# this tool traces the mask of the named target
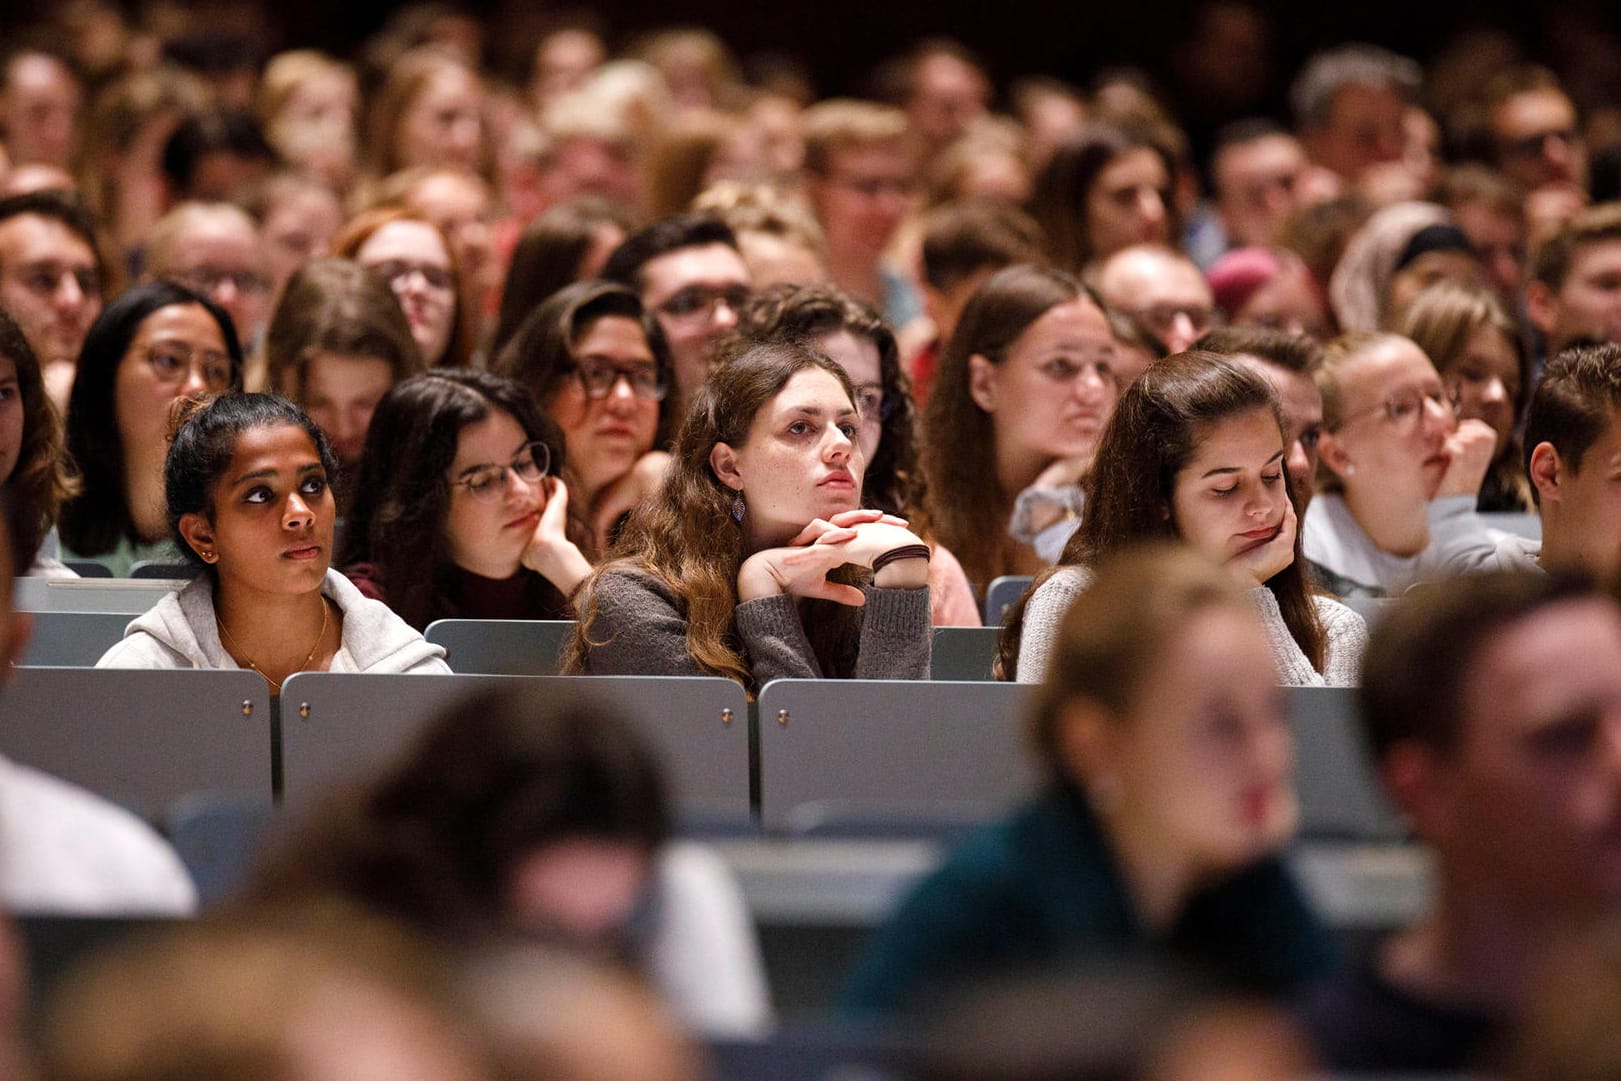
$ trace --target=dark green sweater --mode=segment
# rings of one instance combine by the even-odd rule
[[[973,836],[911,894],[871,940],[845,990],[841,1005],[846,1014],[873,1017],[899,1012],[926,996],[975,978],[1051,964],[1069,955],[1164,951],[1170,958],[1210,971],[1227,986],[1273,994],[1290,990],[1327,974],[1334,954],[1328,933],[1309,909],[1280,858],[1268,858],[1243,869],[1193,896],[1166,937],[1156,938],[1138,919],[1108,845],[1083,795],[1069,786],[1055,785],[1008,820]]]

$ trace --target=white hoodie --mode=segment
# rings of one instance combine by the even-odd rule
[[[104,654],[96,667],[150,669],[239,669],[221,643],[213,605],[211,576],[202,574],[178,592],[168,594],[153,607],[130,623],[123,639]],[[430,644],[383,603],[366,598],[343,574],[328,569],[321,592],[335,603],[343,615],[341,646],[331,666],[331,671],[450,674],[443,647]]]

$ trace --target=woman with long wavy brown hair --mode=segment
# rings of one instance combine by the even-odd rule
[[[78,491],[77,477],[65,452],[62,424],[46,394],[38,359],[15,321],[0,308],[0,485],[4,486],[22,528],[14,563],[20,568],[34,564],[30,573],[64,577],[71,573],[55,559],[54,542],[44,554],[40,550],[53,528],[62,505]]]
[[[925,678],[929,664],[928,548],[895,517],[860,508],[865,461],[857,442],[859,415],[849,378],[835,361],[801,344],[750,345],[718,364],[694,400],[676,442],[672,466],[659,496],[636,509],[609,561],[581,589],[577,627],[567,646],[564,670],[594,674],[723,675],[755,688],[779,677]]]

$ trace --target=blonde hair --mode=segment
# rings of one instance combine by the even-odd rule
[[[804,169],[819,176],[827,172],[833,155],[844,149],[886,144],[909,145],[909,124],[905,113],[898,108],[852,99],[832,99],[807,108],[801,115],[801,131],[804,142]]]

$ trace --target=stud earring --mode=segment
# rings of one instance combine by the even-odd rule
[[[200,558],[202,558],[204,562],[211,564],[217,561],[218,556],[215,552],[210,551],[200,553]]]
[[[735,498],[732,505],[732,515],[735,521],[740,522],[743,520],[746,510],[746,505],[743,497],[740,492]]]

